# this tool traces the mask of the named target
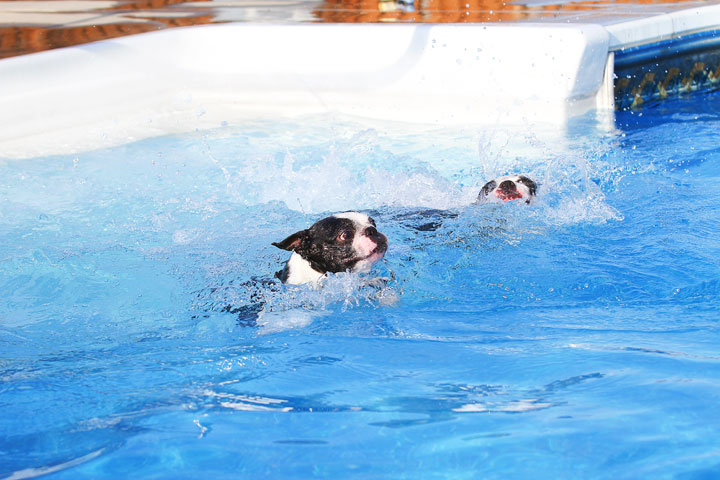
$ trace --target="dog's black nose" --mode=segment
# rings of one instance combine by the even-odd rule
[[[378,233],[377,229],[375,227],[369,226],[371,227],[367,227],[364,232],[367,237],[373,238],[377,237]]]
[[[502,182],[501,182],[499,186],[498,187],[501,191],[506,192],[511,192],[516,190],[516,186],[514,182],[511,180],[506,180]]]

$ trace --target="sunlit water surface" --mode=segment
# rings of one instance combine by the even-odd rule
[[[562,139],[502,130],[394,130],[335,119],[307,119],[302,122],[261,123],[146,141],[78,155],[0,162],[0,477],[18,479],[47,474],[57,478],[608,478],[716,478],[720,473],[720,355],[719,350],[720,238],[720,96],[714,94],[618,118],[618,131],[603,134],[588,128]],[[391,243],[385,260],[368,275],[332,275],[320,289],[280,287],[269,283],[288,255],[271,244],[331,213],[352,209],[370,213]],[[540,182],[536,204],[471,205],[485,180],[509,172],[524,172]],[[227,309],[265,303],[266,314],[255,324]],[[440,224],[435,231],[417,230],[429,221]]]

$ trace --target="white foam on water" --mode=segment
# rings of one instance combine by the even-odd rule
[[[335,149],[317,154],[320,158],[311,163],[303,161],[290,151],[285,152],[280,162],[257,161],[248,163],[239,171],[234,179],[234,194],[249,203],[283,202],[289,208],[307,213],[331,212],[372,209],[382,206],[404,206],[429,205],[435,208],[450,208],[459,204],[458,199],[459,188],[432,168],[408,166],[399,172],[381,165],[361,164],[354,155]]]
[[[344,123],[340,129],[308,122],[301,125],[268,125],[263,138],[253,138],[251,152],[243,156],[233,148],[233,135],[223,137],[217,132],[204,140],[208,157],[222,171],[228,195],[246,205],[281,202],[291,209],[311,215],[350,210],[369,210],[384,207],[416,207],[448,210],[462,208],[472,203],[485,182],[507,173],[521,173],[529,176],[539,183],[538,202],[547,221],[562,225],[584,222],[592,223],[622,219],[621,215],[606,203],[600,188],[591,178],[603,175],[593,163],[604,147],[578,145],[558,135],[541,138],[541,132],[502,128],[484,131],[468,129],[409,132]],[[302,133],[290,134],[293,128]]]
[[[316,285],[311,284],[296,286],[289,286],[266,297],[267,302],[258,316],[259,334],[275,333],[287,330],[306,327],[319,318],[330,314],[334,310],[346,310],[359,307],[391,306],[397,303],[401,293],[401,287],[394,279],[385,277],[374,277],[370,275],[350,273],[340,273],[336,274],[328,274]]]

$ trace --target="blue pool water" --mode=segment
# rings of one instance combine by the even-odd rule
[[[720,477],[720,329],[720,187],[720,94],[711,94],[636,113],[620,113],[615,132],[602,132],[586,126],[561,139],[531,132],[388,128],[335,119],[307,119],[301,123],[261,123],[147,141],[76,155],[0,163],[0,478],[262,478],[707,479]],[[288,255],[270,244],[330,213],[350,209],[368,211],[391,242],[386,259],[366,277],[342,274],[330,277],[321,290],[265,288],[261,279],[271,279]],[[514,170],[527,173],[541,184],[536,205],[470,205],[485,179]],[[246,327],[222,307],[246,305],[260,294],[269,312],[258,327]],[[436,231],[416,230],[430,219],[442,223]],[[385,285],[370,287],[368,279],[385,276]]]

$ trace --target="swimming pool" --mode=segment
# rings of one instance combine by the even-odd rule
[[[152,139],[93,152],[0,162],[0,398],[0,476],[17,479],[49,474],[54,478],[574,478],[713,478],[720,473],[717,406],[719,392],[718,359],[720,150],[716,141],[720,96],[718,92],[619,115],[612,133],[579,126],[560,141],[546,139],[530,130],[438,128],[430,132],[321,116],[282,123],[255,123]],[[391,243],[387,256],[371,273],[389,279],[381,289],[367,287],[360,275],[336,275],[319,292],[306,289],[266,293],[274,314],[263,327],[244,327],[220,306],[248,302],[249,286],[270,278],[288,256],[270,244],[330,213],[352,208],[371,213]],[[520,169],[541,183],[536,205],[470,205],[483,181],[496,175]],[[424,208],[450,212],[436,231],[418,231],[416,225],[439,213],[417,213]]]

